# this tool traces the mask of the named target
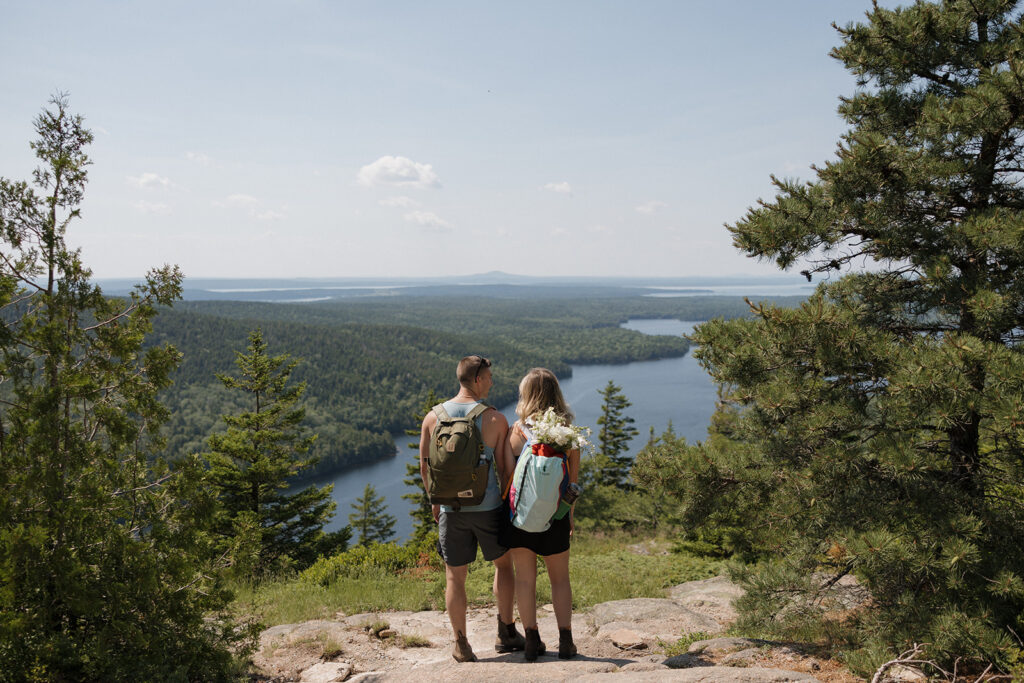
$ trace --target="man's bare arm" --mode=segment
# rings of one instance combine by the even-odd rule
[[[425,494],[428,490],[427,476],[431,435],[437,419],[433,412],[430,412],[425,417],[421,426],[421,431],[419,449],[420,472]],[[437,522],[440,514],[440,505],[432,505],[432,511],[435,522]]]
[[[508,423],[505,417],[498,410],[490,410],[485,415],[486,419],[485,426],[485,442],[493,447],[496,470],[498,477],[499,485],[503,487],[512,473],[512,468],[510,464],[510,453],[508,449]]]

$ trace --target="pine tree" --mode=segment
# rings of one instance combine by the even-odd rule
[[[317,436],[306,434],[302,425],[305,414],[299,403],[305,388],[305,383],[289,384],[290,375],[298,361],[290,361],[288,355],[269,356],[260,329],[250,333],[247,353],[235,352],[239,376],[217,375],[225,387],[243,392],[250,409],[237,415],[224,415],[227,431],[210,436],[208,443],[210,451],[206,456],[222,508],[219,531],[238,571],[264,573],[291,564],[301,567],[307,566],[321,554],[331,554],[345,549],[350,533],[347,528],[326,535],[322,528],[333,516],[336,506],[330,496],[333,484],[320,488],[309,486],[295,493],[287,493],[290,478],[316,463],[305,455]]]
[[[432,507],[423,485],[420,471],[419,448],[419,438],[423,419],[440,401],[432,388],[418,410],[412,415],[415,427],[406,430],[406,434],[417,439],[407,445],[416,452],[406,467],[406,477],[402,482],[413,489],[412,493],[402,494],[402,498],[411,502],[414,507],[408,512],[414,521],[414,531],[411,541],[416,542],[421,540],[437,527],[433,518]]]
[[[753,543],[774,558],[748,573],[745,620],[774,628],[812,629],[856,643],[849,660],[864,672],[913,642],[927,642],[926,657],[1009,666],[1024,610],[1024,333],[1024,145],[1024,27],[1017,1],[951,0],[891,10],[874,6],[865,22],[839,29],[843,43],[832,52],[857,78],[857,92],[840,100],[839,112],[849,125],[834,160],[816,168],[814,182],[774,179],[779,194],[749,211],[731,230],[738,248],[786,268],[805,258],[807,278],[870,262],[872,269],[826,282],[796,311],[755,305],[753,320],[705,323],[697,333],[698,357],[724,389],[724,409],[736,414],[719,432],[720,442],[692,455],[670,483],[663,476],[670,460],[653,461],[638,469],[642,479],[678,495],[694,520],[735,505],[757,512],[745,520]],[[872,607],[844,626],[824,618],[820,590],[849,572],[857,576],[872,594]]]
[[[80,213],[90,161],[84,149],[93,140],[81,117],[70,114],[66,97],[58,94],[34,123],[39,138],[31,145],[40,161],[32,184],[0,179],[0,518],[0,680],[224,680],[232,668],[231,647],[243,653],[250,629],[237,629],[218,614],[232,598],[218,580],[209,528],[212,503],[202,485],[203,469],[191,458],[172,470],[156,457],[166,412],[157,395],[169,385],[180,355],[172,347],[143,347],[158,305],[169,305],[181,295],[181,273],[169,265],[153,271],[127,298],[105,298],[76,251],[66,244],[66,231]]]
[[[599,392],[602,397],[601,413],[597,420],[599,426],[597,458],[598,469],[597,476],[598,483],[615,486],[626,486],[633,460],[626,454],[629,443],[639,432],[633,425],[634,419],[624,414],[625,409],[633,405],[622,392],[620,387],[610,380],[608,384]]]
[[[359,534],[359,544],[364,546],[376,542],[384,543],[394,536],[394,526],[397,520],[386,512],[387,508],[383,497],[378,497],[373,486],[368,483],[365,488],[362,496],[350,506],[355,510],[349,516],[350,527]]]

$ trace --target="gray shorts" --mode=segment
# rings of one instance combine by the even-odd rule
[[[448,566],[456,567],[469,564],[476,559],[478,543],[485,560],[492,561],[505,554],[507,548],[498,542],[498,536],[503,520],[503,505],[493,510],[469,512],[440,512],[439,524],[438,552]]]

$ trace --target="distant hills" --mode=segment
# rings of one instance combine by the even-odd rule
[[[656,297],[672,297],[702,295],[763,296],[808,295],[814,288],[800,276],[724,277],[693,276],[672,278],[639,278],[528,276],[492,271],[485,273],[462,276],[420,278],[395,277],[386,278],[187,278],[184,285],[183,299],[193,301],[214,300],[295,303],[394,297],[453,297],[466,296],[514,299]],[[130,292],[137,279],[98,279],[103,291],[110,295],[122,295]]]

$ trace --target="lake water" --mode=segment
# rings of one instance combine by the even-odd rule
[[[576,423],[591,427],[596,438],[601,399],[598,393],[610,380],[622,387],[622,393],[634,404],[624,412],[634,419],[639,433],[631,444],[630,454],[635,455],[647,442],[650,426],[660,435],[671,423],[675,432],[692,442],[704,440],[717,397],[716,387],[691,355],[679,358],[609,365],[574,365],[572,377],[560,380],[564,395],[577,416]],[[400,496],[413,490],[402,482],[406,475],[406,464],[417,458],[417,451],[408,445],[419,440],[401,434],[395,438],[399,453],[396,457],[348,469],[318,484],[334,483],[333,499],[337,502],[336,517],[325,529],[334,530],[346,525],[352,504],[362,495],[366,483],[372,484],[378,494],[386,499],[390,514],[396,517],[396,539],[404,542],[412,533],[411,505]],[[630,320],[622,326],[647,334],[676,335],[689,333],[697,323],[674,320]],[[513,403],[501,409],[511,423],[515,419]]]

